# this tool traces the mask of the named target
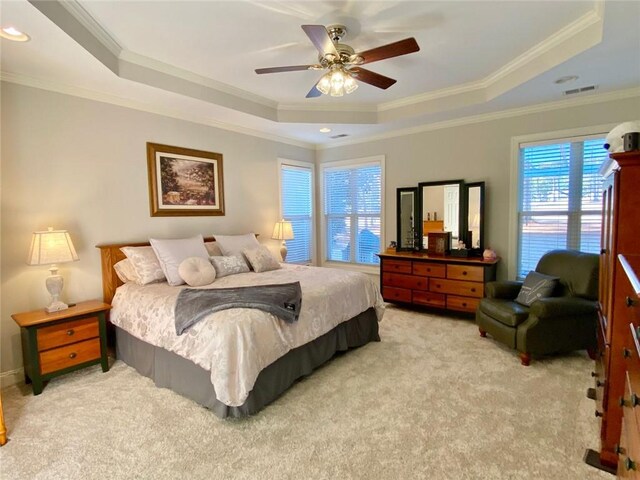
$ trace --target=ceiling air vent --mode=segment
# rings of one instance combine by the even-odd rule
[[[331,139],[335,139],[342,138],[349,136],[348,134],[338,134],[336,135],[330,136]]]
[[[564,91],[564,95],[573,95],[586,92],[593,91],[597,89],[597,85],[592,85],[590,86],[589,86],[578,88],[568,90]]]

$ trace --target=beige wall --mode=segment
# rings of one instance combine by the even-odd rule
[[[144,240],[151,236],[168,237],[196,234],[257,232],[263,242],[277,247],[278,242],[270,239],[273,224],[279,217],[277,157],[308,161],[314,161],[314,151],[179,120],[79,98],[2,82],[2,86],[1,281],[0,333],[1,341],[0,371],[9,372],[22,366],[19,330],[10,317],[11,313],[40,308],[49,303],[44,281],[48,273],[47,267],[28,267],[25,262],[32,231],[52,226],[69,230],[80,257],[80,261],[59,266],[65,281],[64,300],[75,301],[102,297],[99,252],[94,246],[99,243],[137,240]],[[148,141],[223,153],[226,216],[221,217],[150,218],[147,182],[146,145]]]
[[[505,259],[499,266],[498,273],[499,278],[506,278],[506,259],[508,254],[511,141],[513,137],[533,134],[609,124],[616,124],[638,118],[640,110],[640,97],[561,109],[460,126],[340,147],[318,150],[316,157],[318,163],[379,155],[386,155],[385,182],[385,194],[387,201],[385,207],[385,245],[396,238],[396,187],[416,186],[420,182],[463,179],[469,182],[486,181],[485,232],[485,246],[489,246]]]

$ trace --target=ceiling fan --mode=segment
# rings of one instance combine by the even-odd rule
[[[275,73],[308,70],[328,70],[307,94],[306,98],[318,97],[322,94],[328,94],[332,96],[340,96],[351,93],[358,87],[356,79],[382,89],[387,89],[397,81],[361,67],[362,65],[419,51],[419,46],[414,38],[409,38],[362,52],[356,53],[351,46],[338,42],[347,34],[347,28],[343,25],[302,25],[302,28],[319,52],[317,64],[262,68],[254,70],[258,74]]]

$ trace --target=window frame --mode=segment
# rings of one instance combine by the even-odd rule
[[[607,133],[617,124],[600,125],[520,136],[511,137],[511,149],[509,203],[509,227],[507,261],[507,278],[512,279],[517,279],[517,269],[519,250],[520,246],[518,242],[519,236],[519,207],[521,199],[520,184],[520,151],[522,147],[534,145],[553,144],[558,143],[587,140],[596,137],[606,137]]]
[[[282,191],[282,170],[283,166],[289,166],[297,168],[309,169],[311,173],[311,217],[310,248],[311,254],[310,265],[317,265],[317,227],[316,176],[316,167],[315,163],[311,162],[287,159],[283,158],[278,158],[278,183],[279,203],[278,208],[279,216],[277,221],[283,218]]]
[[[319,182],[320,200],[319,205],[321,205],[320,224],[321,265],[336,268],[341,268],[375,274],[379,274],[379,266],[364,264],[353,262],[340,262],[327,260],[327,217],[325,214],[325,171],[331,169],[349,167],[357,167],[369,165],[380,165],[381,202],[380,209],[380,251],[382,251],[385,240],[385,158],[384,154],[372,156],[331,162],[326,162],[319,165]]]

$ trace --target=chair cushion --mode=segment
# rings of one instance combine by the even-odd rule
[[[527,275],[515,301],[520,304],[530,307],[533,302],[541,298],[546,298],[552,296],[554,290],[557,284],[558,277],[549,276],[537,272],[531,271]]]
[[[478,308],[486,315],[507,326],[516,327],[525,321],[529,315],[529,308],[511,300],[483,298],[481,301]]]

